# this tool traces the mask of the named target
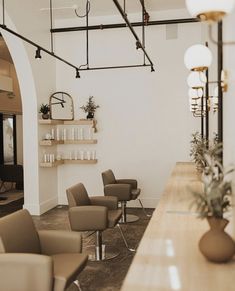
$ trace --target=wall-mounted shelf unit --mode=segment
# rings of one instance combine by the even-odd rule
[[[65,160],[61,160],[53,162],[46,162],[46,163],[44,162],[40,163],[40,167],[47,168],[51,168],[56,167],[63,164],[96,164],[98,160],[97,159],[91,160],[73,160],[67,159]]]
[[[96,127],[97,121],[95,120],[79,119],[81,120],[62,120],[40,119],[39,122],[40,125],[47,125],[51,126],[51,136],[56,139],[44,139],[39,142],[40,146],[47,147],[53,147],[59,145],[91,145],[86,149],[72,149],[69,147],[70,152],[65,151],[65,155],[57,152],[57,148],[53,148],[53,152],[44,152],[43,162],[40,163],[40,167],[48,168],[52,168],[64,164],[97,164],[96,154],[95,150],[91,150],[90,146],[96,144],[98,140],[93,138],[93,133],[96,132]],[[62,159],[56,160],[53,162],[51,162],[58,156],[62,157]],[[45,134],[45,138],[50,134]]]
[[[76,120],[60,120],[44,119],[40,119],[39,122],[39,124],[44,125],[86,125],[90,126],[89,125],[94,127],[97,123],[97,121],[95,120],[84,119]]]

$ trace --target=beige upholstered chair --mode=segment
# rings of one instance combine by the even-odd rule
[[[102,177],[104,186],[104,192],[105,196],[116,196],[121,204],[122,212],[122,218],[120,222],[125,223],[137,221],[139,217],[135,215],[131,215],[126,213],[126,207],[127,201],[139,199],[138,200],[144,213],[147,217],[151,217],[151,215],[148,215],[145,210],[141,201],[138,197],[139,197],[141,191],[142,190],[137,187],[137,180],[133,179],[116,179],[111,169],[108,170],[102,173]]]
[[[21,210],[0,219],[0,290],[5,291],[61,291],[66,289],[72,282],[76,282],[78,276],[85,266],[87,261],[87,256],[81,253],[81,236],[76,232],[49,230],[45,230],[37,232],[30,214],[27,210]]]
[[[118,201],[116,197],[94,196],[89,197],[87,191],[82,183],[79,183],[66,190],[69,206],[69,219],[72,231],[90,231],[96,234],[96,243],[95,247],[87,248],[86,249],[90,254],[89,258],[94,261],[98,261],[110,259],[115,257],[120,253],[112,246],[106,246],[102,244],[102,232],[108,228],[112,228],[117,225],[121,233],[123,239],[127,248],[131,251],[135,251],[134,249],[130,249],[128,245],[121,229],[118,223],[122,215],[121,210],[118,210]]]

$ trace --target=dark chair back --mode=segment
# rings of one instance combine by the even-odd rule
[[[91,203],[87,192],[83,184],[81,183],[79,183],[67,189],[66,192],[69,205],[69,208],[77,206],[82,206],[91,205]]]
[[[110,169],[102,173],[102,177],[104,186],[105,186],[109,184],[115,184],[116,182],[116,180],[112,170]]]

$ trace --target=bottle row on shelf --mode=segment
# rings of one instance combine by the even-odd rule
[[[70,128],[55,128],[57,129],[52,128],[50,132],[47,132],[44,137],[45,140],[54,140],[59,141],[74,140],[86,140],[84,139],[92,140],[94,136],[94,128],[92,127],[86,128],[88,129],[81,127],[74,127]]]
[[[96,160],[96,151],[94,150],[78,150],[80,151],[73,150],[75,151],[70,151],[66,153],[61,153],[59,152],[55,154],[56,153],[52,153],[44,152],[43,155],[43,162],[46,163],[54,163],[57,159],[57,161],[64,160]]]

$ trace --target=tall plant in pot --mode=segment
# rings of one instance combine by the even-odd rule
[[[206,167],[206,162],[205,158],[204,153],[207,148],[208,144],[208,142],[204,137],[203,138],[199,132],[196,132],[192,134],[192,139],[190,143],[190,156],[196,165],[197,171],[200,173],[202,173],[204,168]]]
[[[191,191],[192,199],[191,207],[194,207],[197,213],[199,218],[204,219],[206,218],[209,224],[210,228],[202,237],[199,242],[199,248],[201,252],[208,260],[219,263],[226,262],[230,260],[235,255],[235,243],[233,240],[224,230],[229,221],[223,215],[230,210],[232,193],[231,182],[228,178],[228,175],[234,171],[233,167],[227,170],[220,164],[220,159],[222,148],[221,143],[204,151],[204,158],[206,162],[206,167],[202,177],[203,188],[202,192]]]

